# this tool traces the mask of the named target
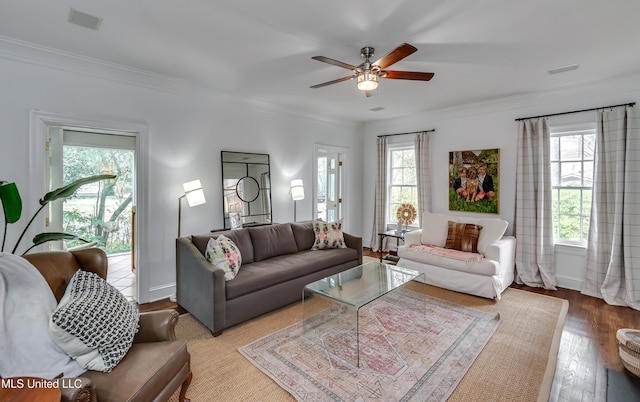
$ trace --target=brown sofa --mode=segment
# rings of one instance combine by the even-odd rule
[[[121,401],[167,401],[180,386],[180,401],[186,401],[186,392],[192,377],[190,366],[190,358],[185,342],[176,340],[174,329],[178,320],[178,313],[174,310],[140,313],[139,328],[132,346],[123,359],[111,372],[87,371],[81,377],[82,387],[62,388],[62,401]],[[60,301],[74,273],[79,269],[94,272],[106,280],[107,270],[107,256],[102,250],[94,248],[67,252],[50,252],[29,254],[25,256],[42,274],[51,288],[57,300]],[[65,381],[64,383],[77,385],[75,381]]]
[[[320,250],[311,250],[315,238],[312,222],[277,224],[178,238],[176,242],[177,292],[177,302],[212,331],[214,336],[220,335],[224,329],[258,316],[301,299],[304,286],[312,282],[362,264],[362,238],[343,233],[347,248]],[[240,251],[243,263],[234,279],[225,282],[224,271],[208,262],[204,255],[209,238],[224,235],[234,241]]]

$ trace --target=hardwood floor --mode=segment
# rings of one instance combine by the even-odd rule
[[[569,300],[569,307],[562,335],[557,365],[550,401],[606,401],[607,369],[623,372],[630,376],[632,375],[624,369],[619,357],[616,336],[617,330],[621,328],[640,328],[640,312],[627,307],[619,307],[606,304],[602,299],[586,296],[577,291],[559,288],[556,292],[514,284],[511,287]]]
[[[627,307],[619,307],[606,304],[603,300],[583,295],[579,292],[560,288],[556,291],[552,291],[514,284],[510,287],[569,300],[569,307],[562,335],[554,381],[549,401],[555,402],[580,401],[606,401],[607,369],[623,372],[631,376],[624,368],[619,358],[616,337],[616,331],[621,328],[640,328],[640,312]],[[140,311],[150,311],[168,308],[178,308],[177,304],[167,300],[139,305]],[[378,253],[365,249],[363,255],[378,257]],[[535,323],[535,317],[530,318]]]

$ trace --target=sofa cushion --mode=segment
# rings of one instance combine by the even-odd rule
[[[477,218],[461,216],[456,216],[444,214],[437,214],[428,212],[424,212],[422,218],[422,224],[421,243],[441,247],[445,247],[448,231],[448,221],[476,224],[482,226],[483,228],[479,235],[477,248],[479,253],[485,253],[487,246],[502,238],[508,226],[508,222],[499,218]]]
[[[234,242],[238,249],[242,257],[242,264],[248,264],[254,262],[254,251],[251,237],[247,228],[242,228],[244,229],[231,230],[199,235],[192,235],[191,239],[196,248],[204,255],[210,238],[216,238],[222,234]]]
[[[253,243],[254,257],[255,262],[261,261],[278,256],[297,252],[297,246],[293,232],[290,224],[275,224],[249,228],[249,232]]]
[[[308,250],[312,248],[315,240],[315,236],[313,228],[313,224],[312,220],[307,222],[297,223],[291,223],[292,228],[296,242],[298,251]]]
[[[312,249],[315,250],[342,248],[346,248],[346,246],[342,229],[342,221],[338,221],[327,223],[320,220],[316,220],[313,225],[315,237],[314,243]]]
[[[78,270],[73,276],[56,310],[51,316],[49,329],[52,337],[60,347],[78,362],[83,367],[90,370],[109,372],[120,362],[131,346],[138,327],[138,312],[137,307],[130,303],[126,299],[118,290],[94,273]]]
[[[478,252],[485,253],[488,246],[493,243],[502,238],[508,226],[508,221],[497,218],[462,218],[456,221],[461,222],[470,223],[483,226],[478,239]]]
[[[447,256],[449,249],[425,246],[412,246],[400,246],[398,249],[398,257],[409,260],[457,271],[466,272],[481,275],[490,276],[497,275],[499,266],[497,261],[482,257],[479,253],[476,258],[467,259]],[[463,253],[467,255],[472,253]]]
[[[242,264],[242,256],[234,242],[225,236],[221,235],[215,239],[210,237],[205,253],[205,257],[211,264],[224,270],[225,274],[224,276],[226,281],[234,279]]]
[[[226,282],[226,298],[229,300],[281,283],[345,263],[356,260],[358,256],[356,249],[348,248],[344,249],[334,249],[322,251],[308,250],[286,255],[279,256],[244,266],[233,281]]]
[[[444,247],[446,243],[448,228],[448,221],[451,220],[456,221],[455,217],[442,214],[436,214],[425,211],[421,218],[422,224],[421,243],[440,247]]]
[[[477,253],[477,246],[479,234],[483,228],[478,225],[465,223],[461,223],[449,221],[448,224],[448,231],[445,248],[453,249],[465,252]]]

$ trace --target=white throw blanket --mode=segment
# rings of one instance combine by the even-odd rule
[[[58,305],[54,295],[44,278],[36,268],[23,258],[12,254],[0,253],[0,377],[32,376],[51,379],[62,373],[67,377],[75,377],[86,371],[63,351],[58,347],[49,334],[49,318]]]

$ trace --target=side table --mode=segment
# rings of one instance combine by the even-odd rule
[[[382,262],[383,260],[383,255],[382,246],[385,238],[389,237],[391,238],[395,238],[396,240],[396,246],[399,246],[400,240],[404,240],[404,236],[406,232],[406,231],[399,232],[395,230],[391,230],[387,231],[378,233],[379,239],[380,237],[380,242],[379,242],[381,250],[380,249],[380,254],[379,261]],[[393,255],[391,252],[387,254],[389,255]]]

